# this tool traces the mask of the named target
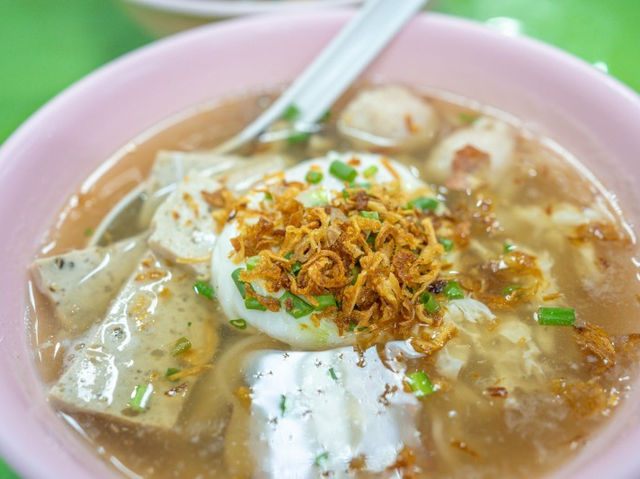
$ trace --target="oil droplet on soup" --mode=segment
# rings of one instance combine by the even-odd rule
[[[329,111],[312,135],[289,130],[299,111],[293,104],[267,135],[278,140],[249,145],[237,156],[217,156],[207,151],[241,129],[276,97],[270,94],[249,95],[203,107],[123,148],[67,202],[31,270],[29,314],[37,362],[53,408],[89,438],[88,445],[124,474],[158,478],[211,477],[388,477],[394,470],[403,477],[536,477],[558,468],[589,442],[628,396],[636,376],[640,291],[634,264],[635,242],[603,193],[544,140],[485,112],[403,87],[363,85],[349,92]],[[142,182],[142,192],[96,243],[96,228],[121,198]]]

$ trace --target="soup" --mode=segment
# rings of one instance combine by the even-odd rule
[[[311,134],[291,129],[299,110],[292,105],[274,127],[239,156],[220,156],[207,151],[242,127],[272,100],[273,95],[248,95],[203,108],[123,149],[84,184],[68,203],[51,231],[42,255],[32,266],[30,324],[34,331],[36,358],[53,407],[90,442],[89,446],[127,476],[277,478],[346,477],[535,477],[556,469],[589,441],[628,395],[636,373],[640,289],[636,280],[635,239],[603,190],[578,163],[560,155],[552,143],[467,102],[444,95],[427,95],[399,86],[362,86],[341,98]],[[128,203],[109,216],[117,201],[136,188]],[[106,216],[109,228],[95,230]]]

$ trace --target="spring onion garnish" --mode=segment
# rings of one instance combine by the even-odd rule
[[[94,228],[90,227],[86,227],[88,228],[85,228],[84,233],[83,231],[84,236],[92,236],[94,232]]]
[[[323,174],[320,172],[312,170],[311,170],[307,173],[306,178],[307,183],[315,184],[319,183],[323,178]]]
[[[239,319],[230,320],[229,323],[236,328],[239,329],[243,330],[247,328],[247,324],[245,320],[241,318],[237,318]]]
[[[331,110],[329,108],[319,120],[321,123],[325,122],[329,120],[332,114]]]
[[[348,327],[347,330],[349,332],[354,332],[357,325],[357,323],[355,322],[350,322]]]
[[[430,395],[434,392],[434,388],[426,373],[420,370],[414,372],[407,375],[406,379],[413,392],[416,397],[422,397]]]
[[[342,191],[342,195],[345,200],[349,198],[350,196],[349,191],[348,193],[347,189],[343,189]]]
[[[337,375],[336,374],[334,369],[333,368],[329,368],[328,373],[329,371],[329,375],[333,378],[332,379],[337,381],[338,379]]]
[[[446,238],[439,238],[438,241],[444,248],[446,252],[450,252],[453,248],[454,244],[453,240]]]
[[[311,135],[309,132],[300,131],[296,131],[291,133],[287,139],[288,144],[299,144],[303,143],[307,141]]]
[[[291,272],[293,275],[297,275],[301,269],[301,263],[298,261],[296,261],[291,267]]]
[[[246,262],[247,270],[251,270],[255,269],[258,265],[260,261],[260,255],[256,255],[251,257],[247,258]]]
[[[570,326],[574,324],[576,318],[574,309],[567,308],[547,307],[539,307],[537,314],[538,323],[541,325],[560,326]]]
[[[363,171],[363,175],[365,178],[369,178],[375,175],[378,171],[378,167],[374,165],[370,166]]]
[[[348,185],[350,189],[363,189],[367,190],[371,188],[371,183],[369,182],[355,182],[351,181]]]
[[[477,115],[469,114],[464,112],[460,112],[458,115],[458,119],[462,122],[467,124],[472,123],[479,118],[478,117]]]
[[[212,286],[208,283],[204,281],[197,281],[194,285],[194,289],[196,293],[209,299],[214,299],[214,291]]]
[[[353,285],[356,283],[358,276],[360,273],[361,269],[359,265],[354,265],[352,269],[352,278],[351,285]]]
[[[172,350],[171,355],[175,356],[179,355],[191,349],[192,345],[189,339],[185,337],[180,337],[176,342]]]
[[[327,452],[323,452],[316,457],[314,461],[314,464],[319,467],[324,468],[328,459],[329,455],[329,453]]]
[[[329,199],[326,190],[322,189],[319,189],[311,191],[305,193],[303,201],[305,207],[312,207],[325,206],[329,204]]]
[[[440,306],[437,300],[434,295],[430,293],[425,291],[420,296],[420,300],[424,306],[425,309],[428,313],[432,314],[440,310]]]
[[[312,306],[306,302],[301,298],[288,291],[287,291],[281,296],[280,301],[281,306],[292,316],[297,319],[311,314],[314,310],[313,306]]]
[[[360,216],[370,219],[380,220],[379,215],[377,211],[360,211]]]
[[[264,305],[259,302],[257,298],[253,297],[248,297],[246,298],[245,299],[245,307],[248,309],[253,310],[266,311],[267,309]]]
[[[269,201],[273,201],[273,195],[269,192],[265,192],[264,197],[265,200]]]
[[[316,296],[313,298],[318,302],[318,306],[314,307],[317,311],[321,311],[325,310],[328,306],[337,306],[336,300],[333,294],[324,295]]]
[[[137,412],[144,412],[147,408],[153,389],[151,383],[146,385],[137,385],[132,393],[131,398],[129,402],[129,407],[133,410]]]
[[[514,251],[516,248],[516,246],[512,244],[506,243],[503,246],[503,251],[505,254]]]
[[[180,369],[169,367],[171,368],[168,368],[165,374],[165,378],[169,378],[171,376],[180,372]],[[177,381],[177,379],[168,379],[171,381]]]
[[[286,409],[286,397],[285,395],[281,395],[280,404],[281,415],[284,416]]]
[[[354,181],[357,175],[357,171],[355,169],[343,162],[338,160],[334,160],[330,165],[329,172],[334,176],[344,181],[350,182]]]
[[[513,285],[509,285],[504,288],[503,290],[503,294],[506,296],[507,296],[518,290],[522,288],[522,286],[514,284]]]
[[[239,278],[240,275],[243,270],[243,268],[238,268],[232,272],[232,278],[237,288],[241,294],[242,298],[246,298],[246,283],[241,281]]]
[[[459,299],[464,299],[464,293],[462,289],[459,284],[455,281],[451,280],[447,284],[444,289],[444,293],[446,297],[450,300]]]
[[[282,115],[282,119],[286,120],[287,121],[293,121],[299,117],[300,111],[299,109],[296,105],[292,104],[287,107],[287,108]]]
[[[439,201],[433,198],[425,197],[418,197],[408,203],[408,209],[417,209],[422,211],[429,210],[434,210],[439,206]]]

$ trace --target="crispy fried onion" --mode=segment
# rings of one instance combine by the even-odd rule
[[[411,198],[397,182],[383,185],[373,184],[367,190],[359,187],[345,189],[346,195],[335,194],[330,204],[324,206],[306,207],[295,198],[304,186],[282,182],[269,187],[271,200],[262,202],[256,218],[246,222],[245,211],[239,207],[237,217],[240,234],[231,240],[233,250],[230,255],[237,264],[256,255],[260,257],[253,269],[241,272],[240,279],[248,283],[258,281],[269,294],[285,289],[300,297],[313,306],[318,305],[317,296],[333,294],[338,305],[313,313],[312,318],[316,322],[323,318],[332,319],[341,334],[352,331],[358,334],[358,344],[363,347],[392,339],[411,339],[415,348],[426,353],[437,351],[455,334],[455,328],[445,325],[442,320],[442,310],[428,314],[419,296],[438,278],[444,247],[438,243],[432,222],[434,213],[405,208]],[[249,204],[247,200],[238,200],[235,204]]]

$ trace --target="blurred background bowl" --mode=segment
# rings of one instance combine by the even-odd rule
[[[225,1],[215,0],[123,0],[126,9],[142,24],[152,32],[158,35],[165,35],[207,23],[211,21],[246,15],[303,12],[330,8],[352,6],[362,3],[363,0],[229,0]]]

